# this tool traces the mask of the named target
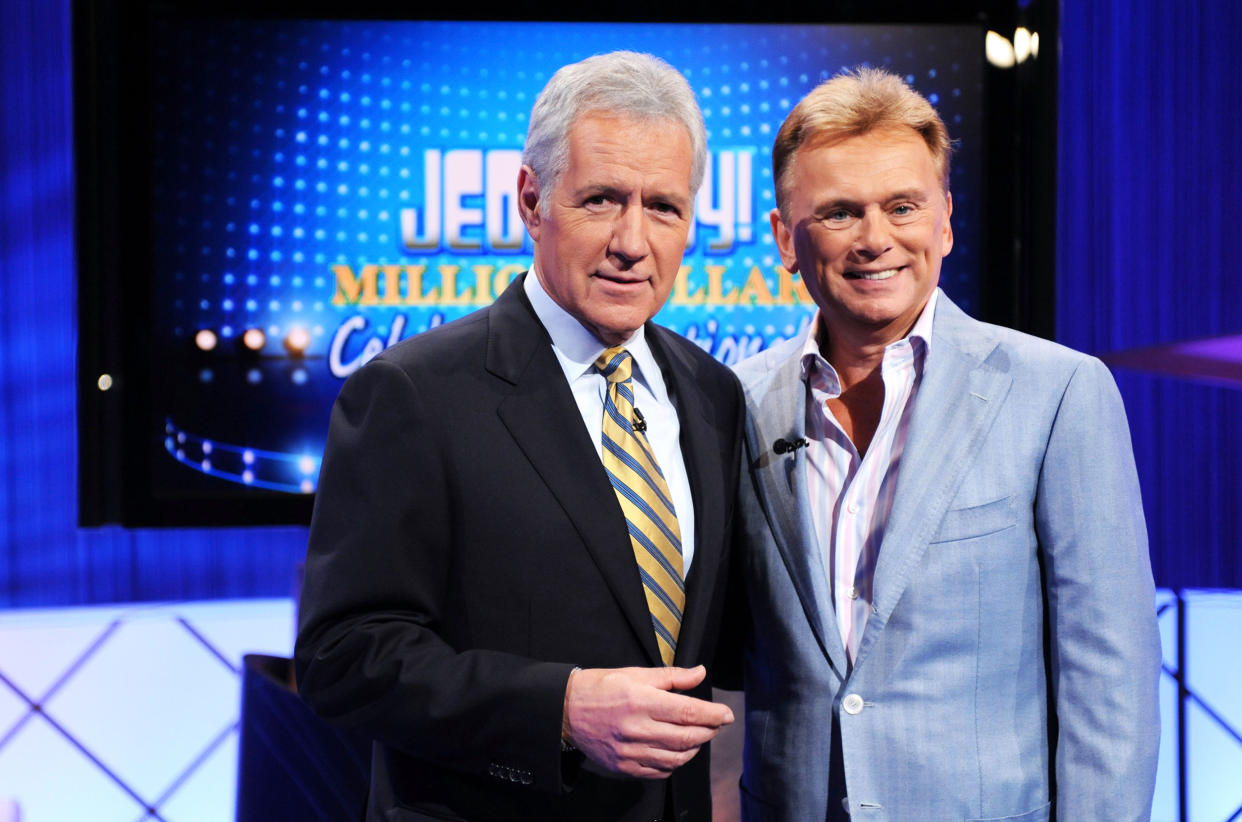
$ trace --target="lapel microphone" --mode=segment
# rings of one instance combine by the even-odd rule
[[[633,427],[634,432],[644,433],[647,429],[647,425],[643,416],[638,408],[634,406],[633,410],[634,414]]]
[[[773,450],[779,455],[796,451],[796,449],[809,446],[809,439],[801,438],[790,440],[783,438],[778,438],[773,444]]]

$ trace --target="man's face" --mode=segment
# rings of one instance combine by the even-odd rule
[[[774,209],[770,217],[785,268],[800,272],[808,291],[820,309],[831,342],[886,343],[902,338],[913,325],[938,282],[942,258],[952,249],[951,198],[944,191],[929,148],[913,129],[896,126],[827,144],[803,146],[792,160],[786,224]]]
[[[671,120],[644,120],[598,112],[579,115],[569,130],[568,165],[553,191],[543,190],[533,171],[524,166],[519,176],[519,208],[535,247],[535,257],[541,284],[553,299],[605,344],[614,345],[624,342],[665,304],[680,267],[692,215],[693,200],[690,189],[692,147],[686,128]],[[539,210],[540,200],[548,199],[546,214]]]

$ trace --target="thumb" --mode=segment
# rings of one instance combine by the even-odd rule
[[[692,668],[670,667],[645,669],[651,673],[648,684],[663,690],[687,690],[700,684],[706,677],[706,667],[701,664]]]

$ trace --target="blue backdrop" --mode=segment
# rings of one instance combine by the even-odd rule
[[[1242,276],[1225,253],[1230,232],[1242,216],[1237,148],[1242,142],[1242,61],[1233,46],[1242,11],[1229,0],[1176,4],[1066,1],[1062,11],[1057,294],[1059,340],[1094,353],[1242,330]],[[76,528],[75,320],[70,35],[69,0],[5,2],[0,37],[0,266],[5,290],[0,306],[0,607],[161,599],[288,595],[304,544],[302,528],[168,530],[80,529]],[[1241,459],[1242,399],[1237,392],[1122,372],[1117,375],[1130,413],[1159,582],[1174,587],[1210,582],[1242,588],[1237,490]],[[1045,34],[1044,60],[1058,52]]]
[[[1242,269],[1230,251],[1238,239],[1242,209],[1242,61],[1235,39],[1242,26],[1242,6],[1233,0],[1198,0],[1173,4],[1149,0],[1067,0],[1062,5],[1062,54],[1059,103],[1057,338],[1066,345],[1096,354],[1217,335],[1242,333]],[[1242,474],[1242,392],[1118,370],[1117,375],[1129,416],[1146,509],[1156,582],[1171,588],[1205,586],[1242,587],[1242,521],[1238,496]]]

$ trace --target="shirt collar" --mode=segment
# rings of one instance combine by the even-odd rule
[[[940,289],[936,288],[931,293],[928,300],[911,330],[904,339],[893,342],[890,346],[906,341],[914,348],[916,357],[924,358],[930,349],[930,345],[934,315]],[[835,371],[822,357],[819,344],[820,314],[818,309],[806,332],[801,355],[801,377],[804,382],[808,381],[814,368],[825,366],[830,370],[835,381]]]
[[[543,287],[533,262],[524,282],[524,290],[538,318],[550,335],[554,351],[567,379],[571,384],[585,374],[594,373],[594,362],[608,346],[604,345],[574,317],[551,298]],[[661,402],[666,402],[667,394],[660,369],[645,338],[645,328],[640,326],[623,345],[634,359],[634,376]]]

